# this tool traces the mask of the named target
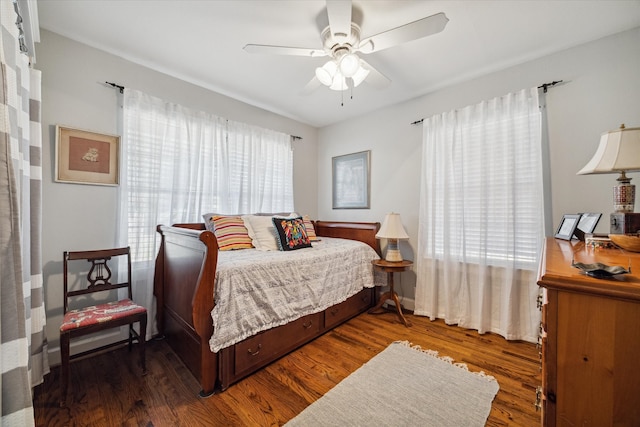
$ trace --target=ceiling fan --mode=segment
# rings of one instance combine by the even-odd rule
[[[407,42],[429,36],[441,32],[449,21],[444,13],[438,13],[406,24],[363,39],[359,25],[352,21],[352,2],[344,0],[326,0],[326,6],[329,25],[322,31],[321,36],[323,44],[322,48],[305,48],[252,44],[247,44],[243,49],[250,53],[263,53],[283,55],[305,56],[314,58],[327,56],[331,59],[321,67],[316,68],[315,76],[306,86],[302,93],[309,93],[322,84],[333,90],[342,91],[357,86],[364,81],[378,88],[384,88],[390,83],[389,79],[361,58],[358,54],[371,54]]]

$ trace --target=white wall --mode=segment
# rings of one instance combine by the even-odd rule
[[[79,250],[112,247],[116,244],[116,222],[117,188],[100,186],[60,183],[54,182],[55,136],[55,125],[59,124],[116,135],[119,111],[115,90],[104,85],[105,80],[141,90],[158,97],[196,109],[207,111],[222,117],[265,127],[303,137],[302,141],[294,141],[294,197],[296,210],[317,217],[317,174],[316,151],[317,129],[204,89],[138,65],[47,31],[43,31],[36,51],[37,59],[36,67],[42,71],[43,179],[43,264],[47,314],[47,334],[50,344],[52,364],[58,361],[58,329],[62,319],[62,256],[64,250]]]
[[[415,260],[417,237],[422,128],[409,124],[415,120],[475,103],[521,89],[560,79],[566,83],[549,90],[547,97],[550,140],[553,220],[556,225],[563,213],[600,212],[604,214],[597,232],[608,232],[608,216],[611,211],[611,188],[615,183],[615,175],[575,176],[576,172],[590,159],[596,148],[601,132],[617,128],[622,122],[629,126],[640,126],[640,32],[639,28],[429,94],[359,118],[317,130],[311,127],[192,85],[43,30],[42,41],[37,47],[37,68],[43,71],[42,104],[43,136],[43,261],[48,323],[47,332],[53,352],[57,351],[58,329],[62,314],[62,251],[70,249],[90,249],[115,245],[116,188],[58,183],[53,180],[54,163],[55,123],[107,133],[116,133],[118,112],[115,92],[101,84],[106,80],[142,90],[159,97],[235,120],[246,122],[301,136],[304,140],[295,143],[294,170],[296,210],[327,220],[381,221],[389,211],[399,212],[410,237],[409,242],[400,242],[405,259]],[[331,179],[331,157],[365,150],[372,151],[371,210],[332,210]],[[396,283],[406,306],[413,309],[415,277],[412,273],[403,273]],[[57,354],[53,354],[52,363],[56,363]]]
[[[576,176],[576,172],[583,167],[595,152],[601,132],[618,128],[622,122],[628,127],[640,127],[640,27],[498,72],[387,108],[359,118],[320,129],[318,139],[318,217],[330,220],[382,221],[385,214],[392,211],[400,213],[411,240],[400,243],[404,259],[416,260],[422,144],[422,126],[409,124],[415,120],[470,105],[518,90],[562,79],[565,83],[550,89],[547,94],[550,157],[552,219],[554,228],[565,213],[600,212],[604,215],[595,231],[607,233],[609,229],[609,215],[612,211],[612,186],[616,184],[615,175]],[[371,210],[332,210],[331,157],[371,149]],[[397,290],[408,308],[413,308],[415,277],[412,273],[402,273]],[[640,185],[640,174],[631,174],[636,184]]]

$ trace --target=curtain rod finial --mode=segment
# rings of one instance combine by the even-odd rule
[[[105,85],[106,84],[114,88],[120,89],[119,90],[121,94],[124,92],[124,86],[118,85],[114,83],[105,81]]]

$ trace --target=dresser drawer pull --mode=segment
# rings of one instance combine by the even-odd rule
[[[257,348],[254,352],[251,348],[248,349],[248,353],[252,356],[254,356],[258,355],[262,347],[262,344],[258,344]]]
[[[334,316],[338,314],[340,310],[336,308],[335,308],[330,311],[330,313],[333,317]]]
[[[307,322],[303,323],[303,328],[305,329],[309,329],[312,325],[314,323],[310,320]]]

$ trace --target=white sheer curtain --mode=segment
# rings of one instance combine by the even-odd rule
[[[124,91],[123,112],[123,130],[120,195],[119,239],[120,245],[130,245],[132,250],[134,290],[134,300],[149,309],[149,319],[155,319],[155,305],[153,301],[153,274],[159,236],[155,226],[186,222],[203,222],[202,215],[206,213],[233,214],[263,212],[293,212],[293,155],[290,135],[224,119],[201,111],[196,111],[128,88]],[[149,330],[149,336],[157,331],[155,323]]]
[[[519,339],[535,342],[540,314],[536,307],[538,259],[544,235],[543,224],[541,121],[536,87],[428,118],[423,123],[423,154],[417,263],[416,314],[445,319],[446,323],[486,332],[495,332],[509,339]]]

